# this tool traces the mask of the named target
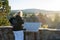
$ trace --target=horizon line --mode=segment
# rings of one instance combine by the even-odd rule
[[[49,10],[43,9],[31,8],[26,8],[29,9],[34,9],[46,11],[60,11],[58,10]],[[20,10],[18,9],[10,9],[13,10]],[[25,9],[20,9],[23,10],[27,10]]]

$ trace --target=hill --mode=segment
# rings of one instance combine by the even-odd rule
[[[36,12],[41,13],[60,13],[60,11],[49,11],[45,10],[35,9],[26,9],[22,10],[23,12],[24,13],[38,13]],[[19,11],[20,10],[11,10],[11,13],[15,13]]]

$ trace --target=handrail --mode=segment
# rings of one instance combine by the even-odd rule
[[[0,26],[0,28],[14,28],[11,26]]]
[[[56,29],[48,28],[39,28],[39,30],[43,30],[54,31],[60,31],[60,29]]]

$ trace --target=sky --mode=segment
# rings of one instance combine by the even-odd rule
[[[29,9],[33,9],[31,8],[36,9],[49,10],[56,11],[60,11],[60,0],[9,0],[9,5],[11,6],[11,10],[18,10]]]

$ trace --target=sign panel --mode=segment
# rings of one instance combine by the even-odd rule
[[[24,23],[24,28],[26,28],[26,31],[35,32],[36,32],[40,29],[38,28],[41,27],[41,23],[35,22],[28,22]]]

